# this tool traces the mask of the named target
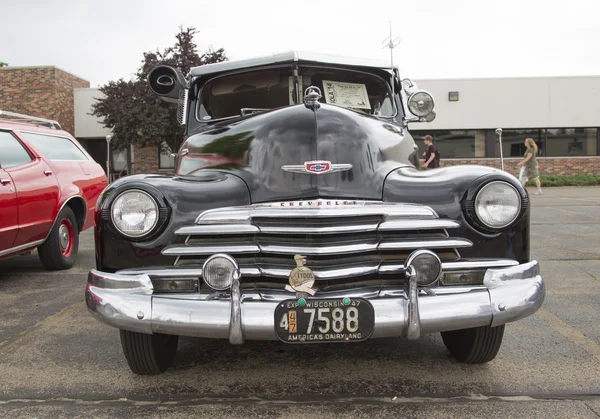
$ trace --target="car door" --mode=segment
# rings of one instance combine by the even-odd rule
[[[48,234],[52,226],[56,214],[59,196],[58,184],[50,166],[26,147],[13,132],[0,132],[0,162],[3,168],[10,176],[17,196],[18,220],[19,227],[13,247],[42,242]]]
[[[12,248],[17,234],[18,228],[17,196],[11,179],[7,172],[1,168],[1,161],[4,154],[0,152],[0,257]],[[3,134],[0,130],[0,136]]]

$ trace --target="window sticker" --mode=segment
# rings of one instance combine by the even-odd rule
[[[326,103],[333,104],[349,108],[364,109],[370,110],[371,108],[365,84],[342,82],[323,80],[324,92]]]

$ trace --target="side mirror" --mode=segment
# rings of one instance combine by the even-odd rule
[[[160,97],[163,100],[173,103],[177,103],[182,93],[182,91],[187,89],[187,82],[181,70],[164,65],[156,66],[149,74],[148,79],[149,86],[153,93]]]
[[[185,124],[187,119],[188,99],[188,81],[184,76],[180,69],[175,69],[169,66],[161,65],[156,67],[149,73],[148,78],[149,86],[153,93],[163,100],[170,103],[174,103],[178,104],[177,117],[179,124]]]

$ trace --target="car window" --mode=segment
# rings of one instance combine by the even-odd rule
[[[13,136],[10,132],[0,131],[0,167],[5,169],[25,164],[32,161],[32,157],[18,139]]]
[[[51,136],[47,135],[27,132],[20,132],[21,135],[33,146],[46,157],[51,160],[68,160],[86,161],[88,160],[87,156],[68,138],[64,137]]]

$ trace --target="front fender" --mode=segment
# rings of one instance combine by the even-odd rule
[[[484,166],[464,165],[422,171],[407,167],[392,172],[386,179],[383,191],[383,200],[390,202],[407,202],[427,205],[434,209],[440,218],[449,218],[461,222],[461,227],[448,233],[469,239],[474,243],[473,247],[459,251],[462,257],[493,257],[514,259],[522,263],[529,262],[529,206],[525,205],[517,223],[505,230],[495,233],[481,231],[465,214],[463,205],[468,195],[478,185],[495,180],[502,180],[514,186],[521,195],[523,202],[528,203],[528,194],[517,179],[505,171]]]
[[[220,207],[250,204],[250,195],[246,184],[239,178],[230,174],[214,171],[206,171],[200,176],[152,175],[140,175],[130,176],[117,180],[104,190],[98,202],[95,232],[96,254],[96,265],[98,269],[113,272],[119,269],[148,266],[158,266],[173,265],[176,258],[162,255],[161,251],[167,245],[180,242],[183,238],[175,236],[174,232],[178,227],[191,224],[202,211]],[[134,241],[123,236],[112,224],[110,212],[111,204],[118,195],[127,190],[136,188],[145,190],[169,208],[169,214],[159,233],[146,240]]]

